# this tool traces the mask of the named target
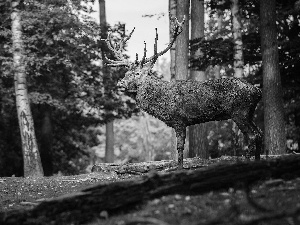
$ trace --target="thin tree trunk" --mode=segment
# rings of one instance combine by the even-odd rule
[[[114,136],[113,121],[111,121],[106,123],[106,139],[105,156],[105,162],[110,163],[114,162]]]
[[[12,31],[13,57],[14,74],[14,78],[16,98],[16,104],[21,136],[22,142],[22,146],[24,165],[24,177],[39,177],[43,176],[43,171],[39,152],[35,133],[33,120],[30,108],[30,105],[28,96],[26,75],[24,50],[22,38],[21,20],[20,11],[20,1],[12,1],[12,10],[11,17],[12,23],[11,27]]]
[[[242,32],[241,32],[242,27],[241,20],[239,5],[239,0],[231,0],[231,4],[232,24],[233,35],[234,47],[234,76],[238,78],[244,77],[243,76],[243,70],[244,64],[243,51]]]
[[[263,92],[264,114],[264,145],[266,152],[270,151],[271,154],[283,154],[286,150],[286,144],[285,123],[284,118],[283,97],[279,67],[278,48],[276,26],[276,2],[273,0],[260,0],[260,15],[261,25],[260,29],[261,35],[262,59],[263,71]]]
[[[170,50],[170,74],[171,80],[175,80],[175,58],[176,46],[176,42],[175,42]],[[171,129],[171,159],[176,160],[177,158],[177,147],[176,134],[174,129]],[[177,0],[169,0],[169,10],[170,14],[174,16],[178,14],[176,14],[177,8]],[[170,19],[169,21],[169,27],[170,39],[172,38],[171,23]]]
[[[240,16],[239,0],[231,0],[231,4],[232,24],[232,30],[234,46],[234,77],[241,78],[245,77],[244,76],[244,63],[243,48],[242,33],[241,14]],[[233,144],[234,155],[237,155],[241,145],[242,145],[243,141],[242,133],[241,132],[235,123],[232,120],[233,126],[232,124]]]
[[[208,148],[207,129],[207,124],[203,123],[195,125],[189,127],[189,146],[188,157],[193,157],[198,156],[207,159],[209,156]],[[204,0],[198,1],[200,0],[191,0],[191,39],[200,38],[204,36]],[[201,71],[191,70],[190,79],[198,81],[205,81],[206,79],[205,71]],[[201,54],[200,50],[190,53],[196,56]]]
[[[175,79],[178,80],[186,80],[188,76],[188,68],[189,46],[189,11],[190,1],[182,0],[177,0],[176,14],[179,21],[183,21],[184,15],[186,21],[183,26],[183,30],[176,40],[175,63]],[[181,158],[181,156],[178,156],[178,151],[177,154],[174,158]],[[183,143],[178,143],[178,139],[177,141],[177,145]]]
[[[222,29],[223,23],[223,11],[219,9],[217,12],[217,22],[218,32],[220,33]],[[214,77],[215,79],[219,79],[221,77],[220,74],[221,67],[220,65],[216,65],[214,68]],[[217,35],[220,36],[220,35],[221,34]]]
[[[43,105],[41,110],[43,115],[42,123],[42,127],[40,145],[40,151],[42,164],[45,176],[49,176],[53,175],[53,165],[52,154],[53,134],[51,116],[51,107],[47,105]]]
[[[155,156],[154,149],[151,143],[151,139],[152,133],[151,133],[149,128],[150,126],[150,117],[148,113],[144,112],[143,112],[142,116],[140,116],[140,132],[142,137],[144,154],[145,156],[145,161],[153,161]]]
[[[176,41],[175,62],[175,79],[178,80],[186,80],[188,76],[188,68],[189,46],[189,5],[190,5],[189,1],[183,0],[177,0],[177,9],[176,13],[178,21],[182,21],[184,16],[185,16],[186,21],[183,26],[183,30],[181,34],[177,37]]]
[[[170,50],[170,68],[171,80],[175,80],[175,56],[176,44],[175,42]],[[169,10],[170,14],[174,16],[176,15],[177,1],[178,0],[169,0]],[[172,31],[171,26],[171,22],[169,19],[169,30],[170,40],[172,37]]]
[[[114,161],[114,131],[113,127],[114,121],[112,120],[106,123],[106,136],[105,155],[105,162],[110,163]],[[106,15],[105,4],[105,0],[99,0],[99,10],[100,18],[101,34],[103,39],[107,38],[107,28]],[[104,77],[104,88],[107,89],[105,82],[107,79],[107,76],[109,76],[110,71],[106,68],[102,68],[103,70],[103,76],[106,77],[105,79]],[[106,93],[110,90],[105,90]],[[102,51],[102,55],[104,53],[103,49]]]

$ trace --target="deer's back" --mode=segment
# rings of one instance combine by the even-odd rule
[[[231,118],[232,113],[239,107],[248,107],[252,105],[256,106],[257,102],[261,99],[261,90],[242,80],[235,78],[223,78],[216,80],[209,80],[201,82],[186,80],[173,81],[169,82],[149,77],[138,89],[136,98],[139,107],[154,116],[163,121],[172,127],[179,121],[187,125],[191,125],[214,120],[225,120]]]
[[[183,119],[187,125],[197,124],[214,120],[223,120],[230,119],[233,113],[234,113],[239,109],[247,109],[252,106],[255,108],[257,103],[261,98],[261,90],[243,80],[235,78],[220,78],[222,79],[208,80],[203,82],[191,81],[174,81],[175,87],[173,92],[177,94],[175,95],[176,109],[176,116]]]

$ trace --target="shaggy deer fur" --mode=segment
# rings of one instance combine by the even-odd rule
[[[179,23],[176,17],[170,17],[173,23],[173,38],[168,47],[163,51],[157,54],[157,34],[156,32],[154,55],[148,59],[146,57],[146,43],[145,46],[143,60],[138,61],[138,55],[135,62],[131,63],[126,60],[122,54],[123,45],[131,36],[134,30],[130,34],[127,38],[113,48],[108,38],[105,40],[117,59],[117,61],[106,59],[110,66],[127,66],[129,69],[124,78],[117,84],[135,97],[138,107],[164,122],[169,126],[175,129],[177,139],[178,161],[178,167],[180,170],[183,166],[183,152],[186,134],[186,127],[188,126],[211,121],[232,119],[237,125],[244,135],[246,141],[249,146],[246,150],[246,157],[250,159],[250,154],[255,148],[255,159],[259,160],[262,146],[262,134],[260,130],[253,122],[254,113],[257,103],[261,100],[262,94],[260,89],[250,84],[243,80],[235,78],[224,78],[213,80],[208,80],[203,82],[187,80],[164,81],[156,77],[151,70],[157,58],[167,52],[173,44],[177,36],[181,33],[183,21]]]

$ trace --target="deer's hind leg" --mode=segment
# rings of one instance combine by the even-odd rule
[[[260,155],[262,151],[263,135],[261,130],[252,120],[252,126],[255,131],[256,138],[255,139],[255,147],[256,145],[255,158],[256,160],[260,160]]]
[[[246,158],[250,160],[251,154],[251,152],[255,152],[255,158],[256,160],[260,160],[260,155],[262,147],[262,133],[260,129],[254,124],[253,119],[253,113],[247,112],[249,113],[245,113],[245,111],[237,113],[233,118],[232,118],[239,128],[243,134],[245,139],[246,143],[248,146],[246,150]]]
[[[176,134],[177,142],[178,160],[178,168],[179,170],[183,169],[183,154],[185,142],[186,134],[186,127],[184,126],[176,126],[175,130]]]

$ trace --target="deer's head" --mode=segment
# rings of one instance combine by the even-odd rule
[[[157,50],[157,42],[158,38],[157,29],[156,30],[156,34],[154,46],[154,55],[149,58],[146,58],[146,44],[144,41],[144,54],[141,60],[138,59],[138,54],[136,54],[136,59],[134,62],[130,62],[126,59],[122,53],[125,44],[131,37],[134,31],[134,28],[128,36],[117,43],[113,46],[111,42],[111,33],[108,34],[108,38],[104,40],[107,44],[108,48],[110,49],[114,56],[118,60],[110,60],[105,55],[106,65],[109,66],[124,66],[128,68],[128,70],[125,74],[124,78],[118,82],[118,86],[130,92],[136,91],[138,87],[143,81],[146,77],[152,73],[152,69],[158,57],[164,54],[171,48],[177,37],[181,33],[183,29],[183,25],[185,21],[185,17],[180,24],[176,17],[172,17],[170,13],[170,18],[172,26],[172,37],[170,42],[166,48],[162,51],[158,53]]]

